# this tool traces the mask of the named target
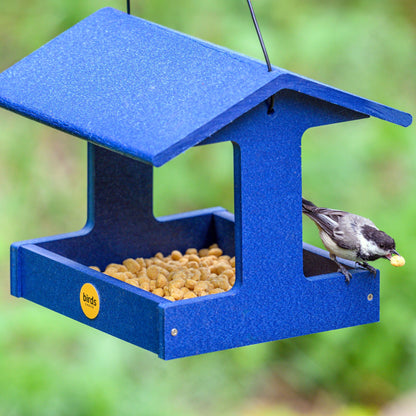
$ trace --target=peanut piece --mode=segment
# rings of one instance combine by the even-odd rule
[[[168,283],[168,279],[162,274],[159,274],[156,281],[156,286],[157,288],[161,288],[165,287]]]
[[[164,292],[162,288],[157,288],[153,290],[152,293],[158,296],[162,297],[164,296]]]
[[[185,299],[196,298],[197,296],[194,292],[190,291],[186,293],[183,297],[183,299]]]
[[[172,261],[173,260],[180,260],[178,259],[182,258],[182,256],[181,252],[177,250],[173,250],[171,254]]]
[[[175,300],[179,300],[183,298],[183,291],[182,293],[181,289],[174,287],[173,286],[170,290],[170,294]]]
[[[209,255],[213,255],[217,257],[220,257],[223,253],[223,252],[220,248],[216,247],[215,248],[211,248],[208,253]]]
[[[129,258],[123,261],[123,265],[127,268],[127,270],[134,274],[138,274],[142,268],[137,261],[132,258]]]
[[[140,287],[140,286],[136,279],[126,279],[125,282],[131,285],[138,287]]]
[[[151,279],[157,279],[160,273],[160,267],[159,267],[155,265],[150,265],[147,269],[147,276]]]
[[[199,251],[199,256],[202,257],[208,256],[209,250],[210,249],[202,249],[200,250]]]
[[[390,261],[392,266],[396,267],[400,267],[404,266],[405,262],[405,259],[401,256],[397,255],[393,255],[395,256],[392,256]]]

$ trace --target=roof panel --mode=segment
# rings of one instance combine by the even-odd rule
[[[93,142],[151,163],[161,164],[225,126],[282,88],[303,89],[314,92],[313,81],[297,76],[279,68],[268,73],[266,64],[110,8],[96,12],[10,68],[0,75],[0,105]],[[402,124],[397,118],[399,111],[375,104],[376,108],[372,115]],[[316,82],[321,95],[325,95],[327,90],[337,91]],[[362,99],[363,109],[368,101]]]
[[[211,121],[276,75],[271,76],[263,64],[212,46],[113,9],[107,8],[99,11],[74,26],[0,75],[0,100],[8,107],[86,138],[147,160],[151,162],[154,155]]]

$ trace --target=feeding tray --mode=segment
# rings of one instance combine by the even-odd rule
[[[88,220],[83,230],[67,234],[14,243],[11,250],[11,291],[14,296],[22,297],[170,359],[377,321],[379,317],[379,278],[349,263],[353,278],[348,286],[343,275],[336,271],[326,252],[302,243],[301,178],[301,137],[308,128],[373,116],[404,126],[411,124],[411,117],[407,114],[308,79],[276,67],[268,73],[266,64],[110,8],[94,13],[0,75],[0,106],[89,141]],[[149,257],[161,252],[206,247],[217,242],[225,253],[236,256],[236,283],[229,292],[173,302],[122,282],[87,267],[123,261],[127,257]],[[231,140],[234,150],[235,216],[220,207],[159,218],[154,217],[152,209],[152,171],[191,147]],[[268,115],[266,101],[275,96],[274,112]]]

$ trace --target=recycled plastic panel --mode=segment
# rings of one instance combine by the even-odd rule
[[[15,244],[13,250],[16,293],[46,307],[157,353],[161,358],[169,359],[377,321],[379,317],[379,280],[365,271],[354,270],[351,284],[347,286],[341,273],[331,273],[305,278],[302,263],[303,257],[301,221],[300,201],[294,190],[300,187],[300,140],[304,129],[311,124],[340,121],[360,116],[353,112],[341,112],[325,104],[305,115],[315,102],[311,98],[291,92],[282,92],[276,101],[280,111],[273,117],[266,115],[265,105],[261,105],[213,137],[211,141],[230,140],[234,141],[236,202],[235,207],[235,222],[230,214],[220,209],[170,216],[161,221],[154,218],[152,211],[152,166],[90,144],[89,169],[89,219],[85,230],[71,235]],[[227,293],[176,302],[170,302],[86,268],[94,263],[100,266],[132,256],[148,256],[160,251],[167,253],[175,248],[202,247],[219,240],[231,255],[235,251],[237,263],[237,281],[234,288]],[[80,287],[87,282],[92,283],[99,292],[102,308],[96,319],[90,320],[82,314],[78,299]],[[374,294],[371,303],[366,299],[369,293]],[[177,329],[177,335],[172,337],[172,329]],[[287,127],[296,124],[297,129]]]
[[[169,359],[377,321],[379,317],[379,278],[364,270],[352,269],[352,282],[346,286],[343,274],[334,273],[322,252],[302,244],[301,197],[301,137],[308,128],[373,116],[402,125],[411,124],[409,115],[277,68],[269,74],[264,64],[238,54],[111,9],[103,9],[84,20],[0,75],[0,105],[89,141],[88,222],[80,232],[13,244],[11,253],[12,293],[29,299],[51,309],[140,346]],[[218,241],[229,254],[235,253],[237,278],[234,288],[226,293],[175,302],[168,301],[87,268],[89,264],[102,266],[133,256],[152,256],[158,251],[167,253],[174,249],[199,248]],[[155,219],[152,210],[152,165],[159,166],[192,146],[228,140],[234,143],[235,219],[221,207]],[[79,303],[79,291],[84,283],[92,283],[98,291],[102,307],[93,321],[83,315]],[[275,94],[275,113],[268,115],[265,100]]]
[[[164,343],[173,337],[168,327],[164,332],[164,310],[162,305],[169,304],[173,307],[178,307],[190,301],[182,301],[173,303],[90,269],[78,263],[44,249],[35,244],[28,243],[20,245],[18,257],[20,264],[18,269],[19,279],[21,283],[23,296],[27,299],[100,330],[153,352],[166,359],[180,357],[189,354],[189,344],[185,348],[183,343],[173,343],[180,350],[176,353],[171,351],[169,356],[165,354]],[[100,311],[96,319],[90,320],[82,313],[78,298],[81,287],[86,282],[93,284],[98,291],[100,299]],[[200,353],[238,346],[228,344],[230,338],[228,334],[226,343],[223,339],[219,344],[209,337],[210,343],[205,343],[203,347],[197,342],[192,345],[192,354]],[[213,328],[206,323],[209,317],[193,316],[192,321],[195,326],[201,326],[209,330]],[[305,252],[309,256],[315,256],[318,264],[322,263],[318,260],[324,253],[312,247],[306,247]],[[337,279],[339,284],[338,289],[342,289],[343,282],[335,272],[332,277]],[[374,303],[378,303],[378,293],[374,293]],[[195,311],[191,310],[183,310],[185,320],[187,313]],[[206,302],[209,298],[200,298],[199,301]],[[230,310],[229,313],[235,314],[237,310]],[[222,331],[216,332],[216,336],[221,335]],[[358,273],[354,272],[354,280]],[[213,310],[209,308],[211,317]],[[176,325],[181,328],[177,320]]]
[[[363,116],[293,91],[281,91],[276,97],[276,112],[271,116],[266,113],[267,104],[262,104],[217,133],[205,143],[227,140],[234,142],[235,204],[235,248],[237,271],[237,286],[232,291],[195,304],[161,305],[165,310],[165,330],[167,334],[173,327],[179,331],[177,337],[166,337],[165,358],[186,354],[190,345],[199,352],[241,346],[377,321],[379,317],[379,279],[372,277],[369,272],[354,269],[352,283],[346,286],[343,274],[333,273],[305,278],[303,270],[303,262],[301,202],[301,137],[306,129],[312,126],[352,120]],[[196,329],[186,316],[191,316],[203,326]],[[371,302],[367,297],[370,293],[374,296]]]

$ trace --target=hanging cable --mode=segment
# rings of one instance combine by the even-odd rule
[[[271,65],[270,61],[264,42],[259,26],[257,20],[254,10],[252,5],[251,0],[247,0],[247,1],[250,11],[251,16],[258,36],[260,43],[266,62],[268,69],[269,72],[272,72],[273,69]],[[271,96],[269,100],[268,101],[268,109],[267,113],[270,114],[274,112],[274,96]]]

